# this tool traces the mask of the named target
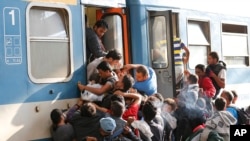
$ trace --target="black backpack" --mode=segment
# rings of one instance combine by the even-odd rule
[[[244,109],[245,108],[235,108],[237,112],[238,116],[238,124],[243,125],[250,125],[250,117],[246,112]]]

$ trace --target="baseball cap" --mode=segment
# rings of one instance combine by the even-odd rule
[[[108,133],[112,133],[116,127],[116,125],[115,120],[110,117],[108,117],[100,119],[100,125],[103,130]]]

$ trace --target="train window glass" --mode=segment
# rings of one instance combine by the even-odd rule
[[[198,55],[191,55],[189,58],[189,68],[194,69],[197,64],[207,64],[207,57],[208,51],[210,47],[210,42],[209,38],[210,36],[209,23],[207,22],[202,21],[188,20],[188,47],[191,53],[200,54]]]
[[[44,9],[40,8],[40,9],[34,7],[34,8],[31,9],[30,14],[30,25],[29,23],[30,29],[30,36],[33,37],[56,37],[63,38],[67,37],[64,21],[61,20],[63,20],[59,11],[55,9]],[[55,23],[57,24],[52,24]]]
[[[249,59],[248,54],[249,56],[248,49],[248,41],[247,26],[241,25],[226,24],[222,24],[222,50],[224,58],[224,61],[228,63],[226,64],[232,67],[234,66],[238,67],[243,66],[249,66],[249,64],[247,60]]]
[[[226,56],[246,56],[248,55],[247,46],[247,35],[241,35],[223,34],[222,37],[222,41],[223,55]]]
[[[123,37],[122,26],[122,20],[120,16],[118,15],[108,15],[104,17],[104,19],[108,24],[109,27],[108,31],[104,34],[103,38],[103,42],[105,47],[108,51],[114,49],[114,48],[118,49],[123,55],[123,40],[122,35]],[[123,59],[122,62],[120,63],[123,63]]]
[[[194,69],[197,64],[205,64],[203,65],[207,64],[207,46],[194,46],[190,45],[189,48],[189,49],[191,53],[194,52],[196,52],[194,53],[198,55],[191,55],[189,59],[189,68],[190,68]]]
[[[152,35],[151,41],[153,44],[153,46],[151,46],[151,50],[152,66],[154,68],[165,68],[168,66],[168,62],[167,57],[168,59],[167,52],[167,48],[166,31],[166,20],[164,16],[157,16],[155,17],[151,17],[150,21],[152,26],[151,31]]]
[[[223,23],[222,26],[222,32],[234,33],[238,33],[247,34],[247,26],[242,25],[238,25],[228,24]]]
[[[34,82],[44,83],[51,82],[65,81],[65,78],[69,78],[71,70],[71,54],[69,34],[69,17],[68,13],[65,9],[61,8],[47,8],[36,6],[30,7],[29,16],[29,22],[28,26],[29,30],[28,36],[29,45],[28,43],[29,74]]]
[[[225,59],[228,66],[230,63],[231,68],[232,66],[239,67],[249,66],[249,64],[248,57],[240,56],[225,56],[224,59],[224,61]]]
[[[195,21],[189,20],[188,23],[188,42],[189,44],[204,45],[209,45],[209,42],[208,38],[209,32],[208,23],[206,22]]]

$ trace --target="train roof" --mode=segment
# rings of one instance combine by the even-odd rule
[[[92,6],[96,6],[100,7],[98,6],[109,7],[125,7],[126,4],[125,0],[81,0],[81,3],[84,4]]]
[[[201,11],[215,13],[219,13],[228,15],[241,16],[246,17],[250,17],[250,14],[249,7],[245,0],[232,1],[224,0],[127,0],[126,2],[130,4],[131,5],[139,5],[137,4],[151,6],[167,7],[175,9],[185,9]]]
[[[250,17],[250,12],[248,4],[246,0],[231,1],[225,0],[81,0],[81,3],[87,5],[92,6],[96,6],[101,7],[99,6],[106,7],[126,7],[126,3],[128,5],[145,5],[149,6],[166,7],[176,9],[185,9],[201,11],[215,13],[238,16],[246,17]]]

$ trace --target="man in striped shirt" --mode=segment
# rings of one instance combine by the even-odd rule
[[[174,40],[173,45],[174,43],[174,56],[175,66],[175,70],[176,84],[180,84],[179,83],[182,79],[184,75],[184,69],[188,68],[187,67],[186,65],[189,59],[189,50],[184,43],[182,43],[180,38],[176,38],[175,36]],[[183,54],[183,49],[186,52],[184,53]]]

